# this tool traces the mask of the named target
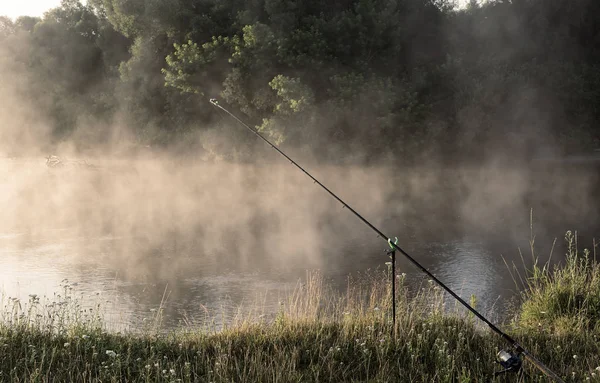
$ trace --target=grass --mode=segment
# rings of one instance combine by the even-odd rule
[[[551,268],[549,262],[541,267],[534,263],[532,276],[528,279],[522,306],[520,310],[518,322],[519,327],[531,331],[542,331],[568,334],[585,332],[600,335],[600,265],[596,261],[596,245],[594,241],[592,250],[585,249],[580,254],[577,248],[577,236],[569,231],[565,237],[567,251],[565,264]]]
[[[427,283],[415,293],[408,294],[403,276],[398,276],[398,309],[396,325],[391,323],[389,272],[369,274],[349,282],[346,294],[339,296],[329,289],[319,274],[311,274],[280,308],[273,320],[242,318],[218,332],[209,328],[179,330],[167,334],[156,331],[156,323],[137,333],[116,333],[105,330],[97,309],[82,308],[67,292],[54,303],[48,304],[33,296],[27,303],[5,300],[0,315],[0,382],[359,382],[489,382],[493,372],[500,368],[494,362],[496,353],[507,345],[469,315],[446,308],[447,298],[437,286]],[[600,334],[598,330],[598,268],[590,252],[577,253],[576,245],[571,247],[565,264],[558,268],[534,265],[514,321],[508,326],[510,334],[548,366],[569,382],[600,382]],[[525,375],[521,382],[548,382],[530,363],[525,363]],[[517,376],[509,376],[496,381],[517,381]]]

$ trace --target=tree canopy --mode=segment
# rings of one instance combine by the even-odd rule
[[[375,159],[383,155],[394,158],[480,158],[490,149],[506,148],[510,155],[537,155],[549,147],[559,151],[582,151],[600,148],[600,107],[600,3],[592,0],[524,0],[472,1],[460,9],[447,0],[340,0],[328,2],[309,0],[89,0],[86,6],[77,0],[63,0],[60,6],[47,12],[42,18],[21,17],[15,20],[0,16],[0,49],[6,54],[1,67],[6,76],[16,66],[24,67],[31,80],[26,91],[34,107],[47,117],[55,140],[71,139],[82,123],[95,126],[90,133],[94,140],[109,139],[109,126],[126,125],[140,144],[173,145],[187,140],[206,148],[208,144],[189,137],[226,124],[206,100],[217,96],[279,145],[301,148],[325,160]],[[251,140],[242,130],[222,129],[232,144],[221,149],[227,157]]]

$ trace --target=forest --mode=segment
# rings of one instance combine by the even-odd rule
[[[79,152],[126,141],[134,147],[175,148],[178,153],[204,153],[210,157],[244,160],[252,159],[254,138],[224,117],[208,101],[212,96],[280,146],[332,163],[371,162],[383,159],[405,163],[426,160],[478,161],[492,154],[500,158],[523,159],[598,151],[600,144],[600,2],[592,0],[521,0],[471,1],[460,6],[448,0],[144,0],[63,0],[60,6],[45,13],[43,17],[0,18],[0,81],[4,106],[0,108],[5,127],[0,139],[18,155],[18,148],[35,141],[46,149],[68,140]]]

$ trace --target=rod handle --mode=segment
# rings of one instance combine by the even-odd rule
[[[555,382],[558,383],[565,383],[560,377],[538,360],[532,355],[525,351],[522,355],[538,369],[547,376]]]

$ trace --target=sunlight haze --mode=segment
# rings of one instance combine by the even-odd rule
[[[60,0],[22,0],[18,1],[4,1],[0,2],[0,14],[14,19],[20,16],[42,16],[44,12],[60,4]]]

